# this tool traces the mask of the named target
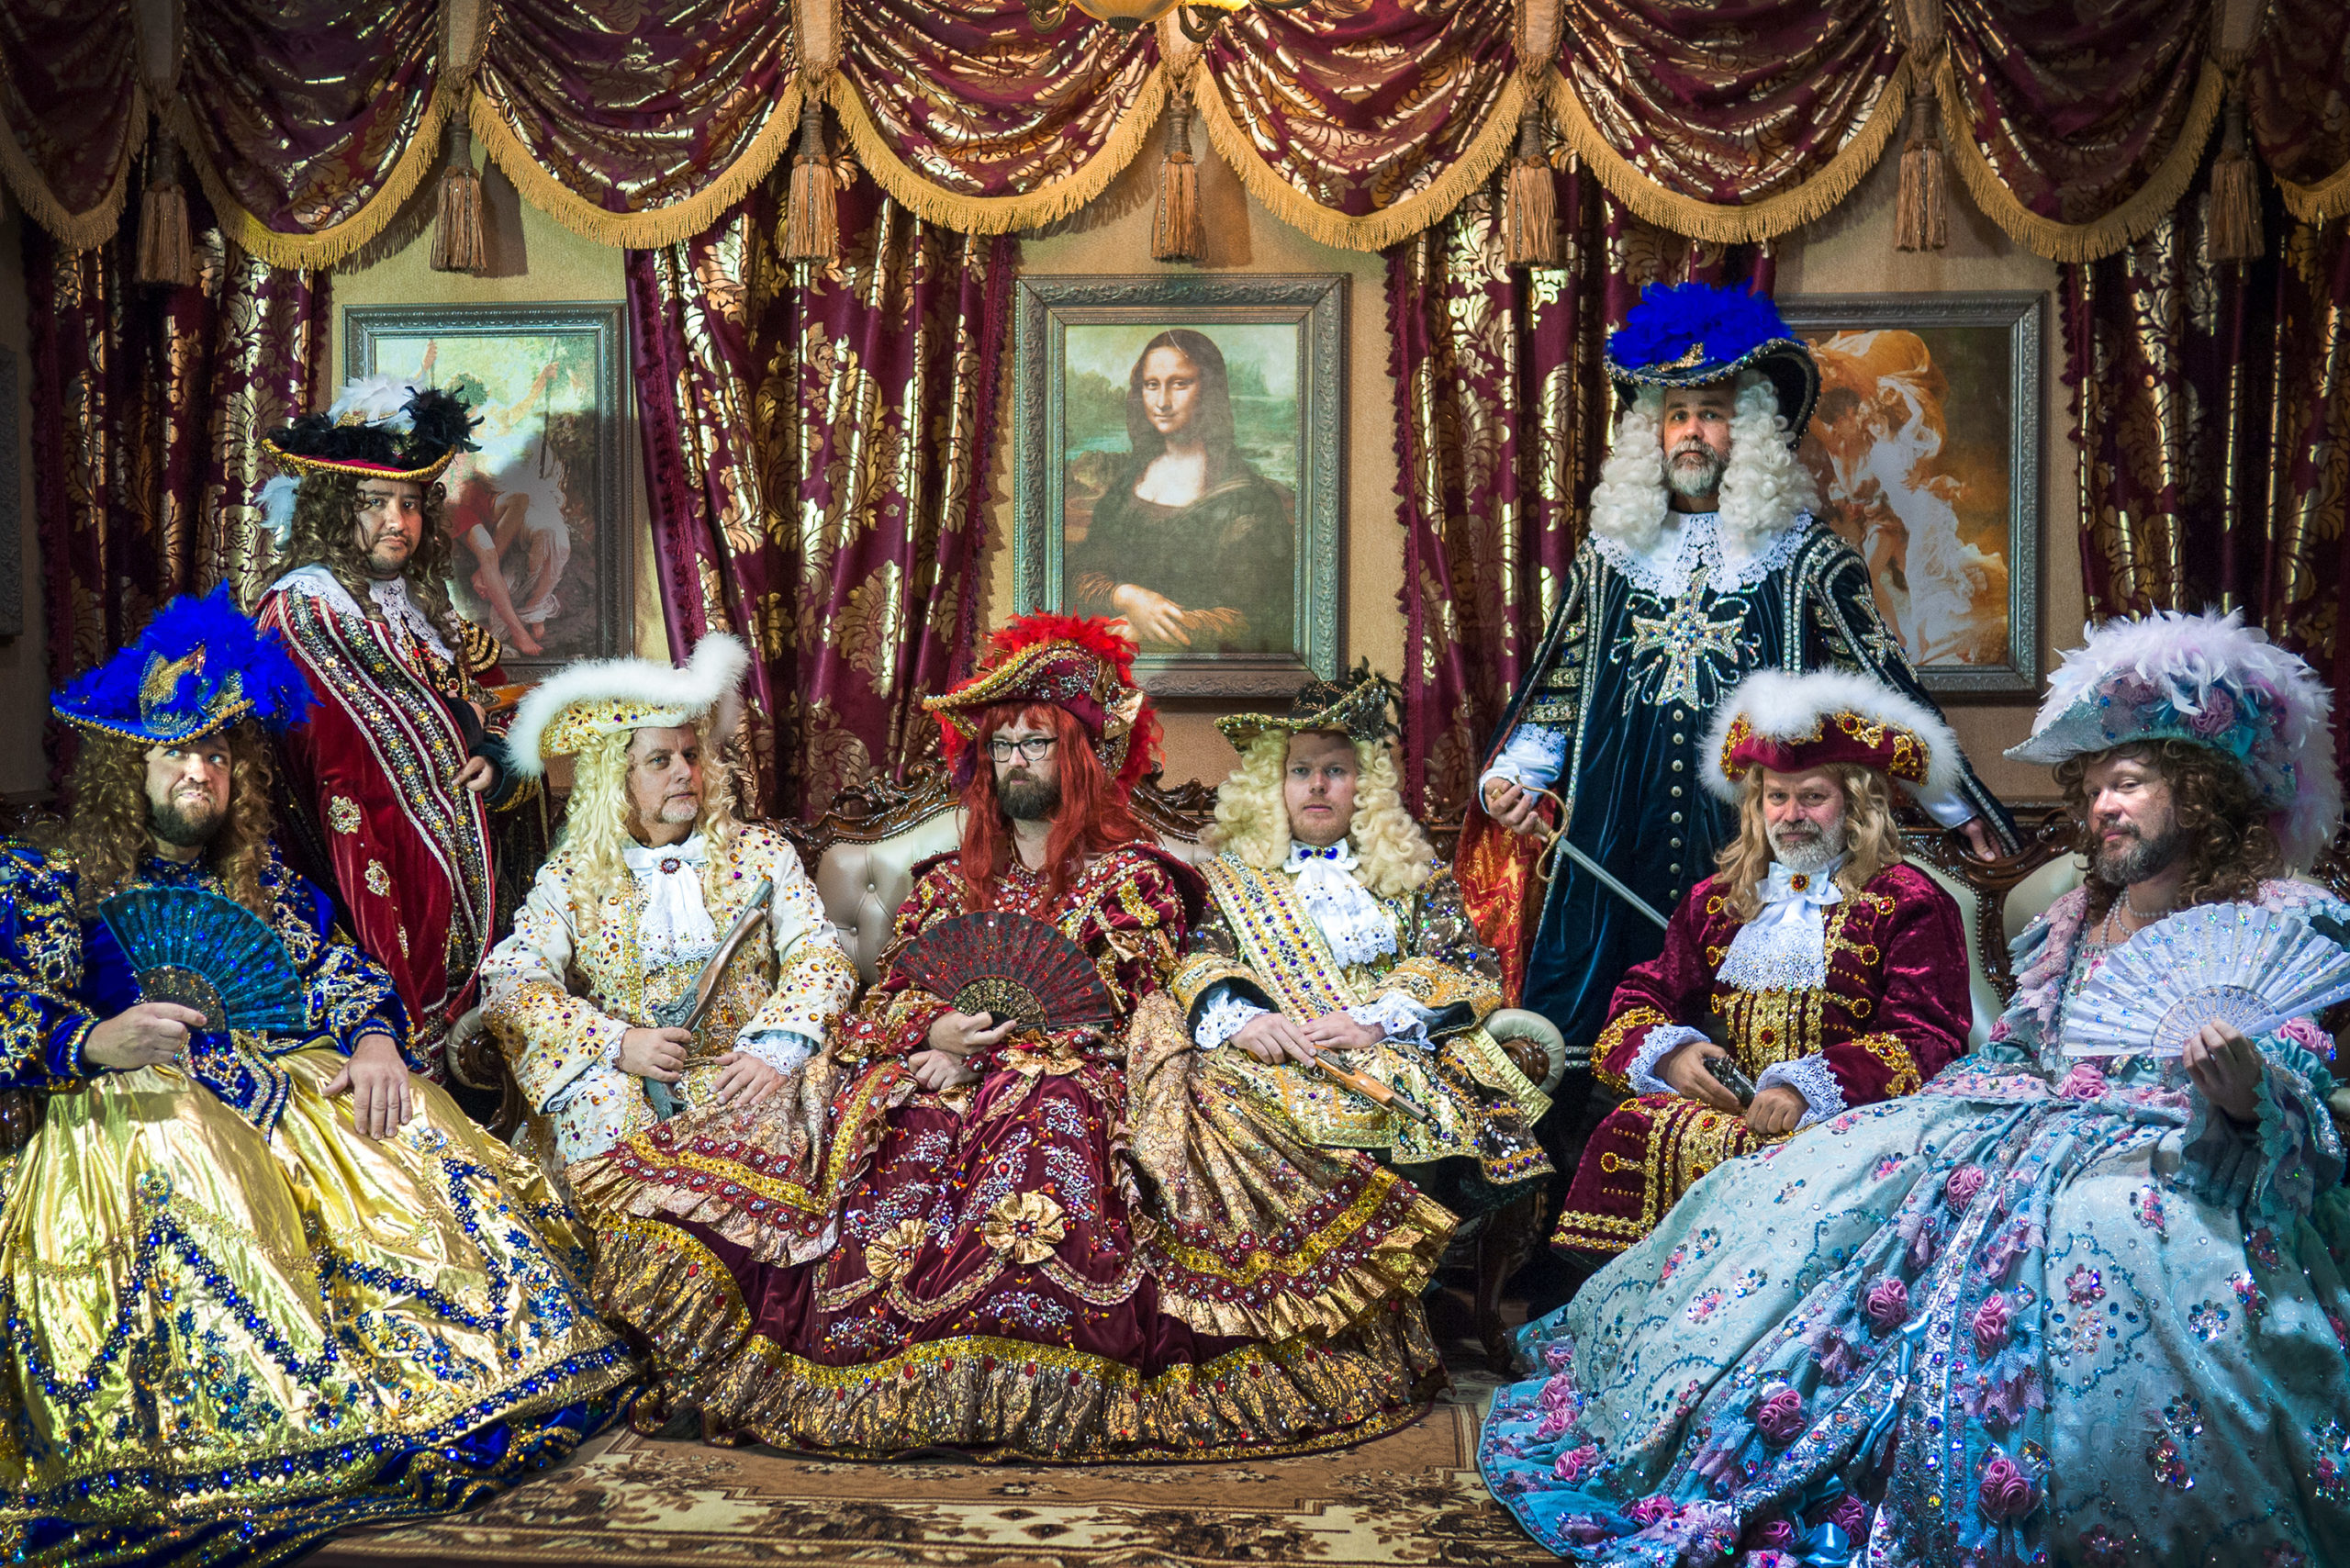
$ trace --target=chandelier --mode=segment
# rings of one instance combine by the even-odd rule
[[[1071,3],[1085,15],[1124,32],[1153,25],[1170,12],[1176,12],[1183,32],[1194,41],[1204,41],[1223,17],[1222,14],[1247,8],[1252,3],[1268,9],[1289,10],[1310,3],[1314,0],[1025,0],[1030,20],[1041,33],[1059,27]]]

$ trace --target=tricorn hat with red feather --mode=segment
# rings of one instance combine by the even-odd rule
[[[1718,767],[1706,770],[1702,780],[1716,796],[1734,801],[1749,769],[1758,766],[1791,774],[1832,764],[1851,764],[1876,769],[1918,794],[1941,794],[1954,787],[1961,766],[1959,746],[1946,723],[1925,704],[1867,676],[1836,669],[1800,673],[1773,670],[1754,673],[1722,700],[1716,711],[1708,754]]]
[[[924,700],[924,707],[939,720],[947,759],[958,778],[967,776],[981,711],[1001,704],[1052,704],[1069,711],[1091,736],[1097,756],[1123,790],[1131,789],[1154,761],[1159,734],[1158,720],[1132,673],[1135,646],[1109,620],[1037,612],[1013,619],[990,638],[990,650],[975,674],[945,694]]]

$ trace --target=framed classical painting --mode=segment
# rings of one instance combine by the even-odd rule
[[[445,475],[444,521],[451,537],[450,588],[461,613],[490,630],[506,647],[509,673],[531,680],[577,658],[621,655],[632,646],[625,431],[629,427],[621,305],[580,304],[347,307],[344,312],[346,375],[396,375],[456,391],[475,408],[476,452],[460,454]]]
[[[1338,540],[1343,466],[1345,275],[1172,275],[1028,277],[1020,281],[1015,347],[1015,598],[1018,609],[1122,617],[1137,636],[1137,676],[1158,696],[1285,697],[1310,676],[1336,678],[1338,655]]]
[[[1795,297],[1778,301],[1786,321],[1812,348],[1823,378],[1818,404],[1799,454],[1818,483],[1828,522],[1867,561],[1879,609],[1930,691],[2037,691],[2043,298],[2035,293]]]

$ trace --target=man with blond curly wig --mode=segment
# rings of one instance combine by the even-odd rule
[[[1300,690],[1285,718],[1248,713],[1218,722],[1244,760],[1218,791],[1215,859],[1204,867],[1213,901],[1174,986],[1200,1048],[1223,1051],[1223,1068],[1281,1109],[1320,1145],[1375,1150],[1458,1214],[1483,1212],[1552,1170],[1531,1129],[1550,1103],[1480,1025],[1500,1002],[1496,966],[1460,912],[1457,890],[1401,801],[1391,751],[1393,688],[1365,665],[1342,684],[1314,682]]]
[[[756,1105],[794,1081],[855,991],[856,970],[791,844],[778,831],[734,817],[731,774],[718,752],[740,714],[738,690],[748,655],[739,638],[716,633],[702,639],[684,669],[631,658],[577,664],[536,687],[521,702],[509,740],[516,770],[537,778],[551,758],[569,758],[575,767],[563,832],[505,938],[483,965],[486,1015],[523,1092],[530,1118],[517,1139],[543,1160],[565,1166],[601,1154],[675,1112]],[[713,1000],[693,1031],[677,1025],[677,1004],[690,1006],[726,933],[764,885],[763,928],[708,983]]]

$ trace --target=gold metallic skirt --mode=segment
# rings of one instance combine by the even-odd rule
[[[40,1128],[9,1170],[0,1224],[0,1555],[50,1562],[258,1562],[304,1549],[330,1529],[461,1507],[527,1469],[560,1456],[608,1418],[633,1364],[594,1313],[580,1235],[537,1170],[476,1128],[442,1091],[418,1080],[419,1115],[381,1143],[356,1133],[349,1098],[321,1092],[344,1062],[329,1050],[277,1058],[294,1081],[285,1110],[266,1137],[172,1067],[108,1075],[45,1102]]]

